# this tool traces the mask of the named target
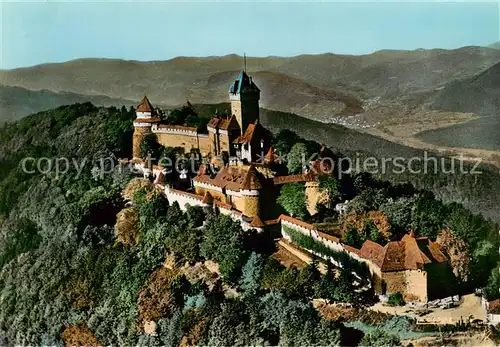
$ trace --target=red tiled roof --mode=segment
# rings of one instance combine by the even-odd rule
[[[253,137],[256,132],[256,130],[260,130],[261,125],[259,124],[261,123],[256,123],[254,124],[249,124],[247,128],[244,133],[233,141],[233,143],[248,143],[252,142]]]
[[[419,238],[418,240],[409,235],[405,235],[401,241],[395,241],[389,242],[383,247],[376,243],[369,240],[365,241],[360,251],[362,257],[371,261],[381,268],[382,271],[398,271],[423,269],[424,265],[434,262],[444,262],[448,260],[437,244],[432,242],[426,238]]]
[[[345,250],[358,255],[359,257],[361,254],[361,253],[359,249],[352,247],[348,245],[344,245],[344,243],[342,246]]]
[[[318,236],[319,236],[328,240],[331,241],[335,242],[340,243],[340,239],[334,236],[327,234],[323,232],[317,231]]]
[[[270,163],[279,162],[280,160],[279,156],[275,153],[272,147],[270,147],[266,155],[265,154],[264,162],[266,163]]]
[[[216,117],[212,117],[214,118],[211,118],[207,124],[207,127],[217,128],[218,125],[220,121],[220,119]]]
[[[271,225],[275,225],[280,223],[280,219],[278,218],[276,219],[275,219],[264,221],[264,222],[267,226]]]
[[[241,189],[261,189],[262,185],[260,181],[260,175],[256,169],[251,165],[250,167],[246,168],[238,166],[227,166],[220,170],[214,178],[211,177],[203,172],[200,172],[193,180],[197,182],[200,182],[227,189],[237,191]]]
[[[291,175],[274,177],[273,180],[274,185],[288,184],[289,183],[303,182],[307,181],[307,177],[303,174],[294,174],[296,175]]]
[[[258,216],[255,216],[250,224],[251,227],[261,228],[266,226],[265,225],[262,221]]]
[[[232,122],[235,118],[233,114],[231,117],[227,118],[223,118],[215,117],[211,118],[207,125],[207,127],[211,127],[217,129],[228,130]]]
[[[136,111],[141,112],[153,112],[154,110],[154,108],[148,99],[146,95],[145,95],[138,106],[136,107]]]
[[[231,115],[231,117],[226,119],[222,119],[219,124],[219,129],[226,130],[228,130],[231,124],[235,119],[235,116],[233,115]]]
[[[135,120],[139,123],[157,123],[161,121],[162,120],[158,117],[153,117],[151,118],[139,118]]]
[[[262,188],[262,186],[259,179],[259,175],[258,172],[253,165],[250,165],[245,178],[241,185],[241,188],[247,190],[257,190]]]
[[[379,244],[374,242],[370,240],[366,240],[363,244],[361,249],[360,250],[360,255],[364,258],[370,260],[378,266],[381,267],[382,263],[381,257],[383,257],[384,251],[384,247]]]
[[[232,209],[232,206],[229,204],[224,203],[218,200],[214,200],[213,202],[216,206],[224,208],[230,210]]]
[[[316,228],[311,224],[305,222],[299,219],[294,218],[283,214],[281,214],[279,218],[281,219],[279,220],[284,220],[310,230],[316,230]]]
[[[194,198],[198,200],[203,200],[203,196],[198,195],[196,194],[190,193],[183,191],[171,188],[170,191],[174,193],[184,195],[189,197]]]
[[[207,191],[206,193],[205,191],[205,194],[203,198],[202,203],[208,204],[212,204],[214,200],[214,199],[211,194]]]
[[[498,299],[488,302],[488,313],[493,314],[500,314],[500,299]]]

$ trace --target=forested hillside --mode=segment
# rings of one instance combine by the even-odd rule
[[[337,295],[350,295],[353,290],[349,273],[338,282],[331,277],[321,276],[313,265],[302,270],[286,269],[268,257],[270,240],[257,240],[255,233],[243,233],[240,226],[226,217],[209,214],[196,207],[183,214],[178,205],[169,206],[164,197],[148,185],[129,183],[124,195],[133,201],[133,208],[125,208],[122,191],[132,177],[129,171],[119,166],[111,173],[100,175],[111,168],[98,165],[100,157],[129,157],[133,112],[125,110],[97,108],[89,104],[77,104],[31,116],[0,130],[0,195],[1,206],[0,237],[0,344],[62,345],[101,344],[137,345],[230,345],[234,344],[337,345],[348,336],[342,333],[342,325],[322,318],[307,299],[314,294],[313,283],[321,278],[337,288]],[[72,169],[59,177],[54,171],[43,174],[24,174],[19,165],[22,158],[29,157],[69,157],[81,166],[86,157],[89,162],[80,170]],[[189,268],[182,268],[184,261],[197,262],[212,259],[220,270],[205,279],[187,278]],[[147,322],[156,322],[156,336],[146,335]],[[167,254],[175,254],[172,267],[163,267]],[[357,344],[363,334],[359,334],[351,344]],[[208,223],[200,230],[201,224],[206,218]]]
[[[0,130],[0,345],[81,345],[85,344],[166,346],[213,345],[276,345],[289,346],[312,345],[398,345],[403,335],[416,327],[405,318],[385,315],[378,322],[374,317],[353,318],[371,325],[374,331],[365,333],[345,326],[342,320],[325,319],[311,304],[311,299],[320,298],[362,306],[374,300],[373,293],[362,286],[352,272],[359,264],[345,261],[343,270],[329,268],[326,274],[320,274],[314,263],[300,269],[283,267],[270,255],[275,251],[272,237],[266,233],[243,232],[240,225],[214,211],[193,207],[183,213],[177,204],[169,205],[164,196],[149,181],[134,178],[127,166],[119,165],[117,159],[130,157],[134,109],[99,108],[88,103],[62,107],[27,117]],[[462,291],[483,287],[488,298],[496,298],[498,290],[498,225],[470,212],[458,204],[445,204],[435,199],[433,195],[407,186],[393,186],[364,174],[346,177],[338,182],[337,200],[350,199],[353,211],[362,215],[372,211],[380,211],[388,218],[393,238],[411,230],[432,238],[441,237],[450,254],[456,255],[452,263]],[[289,131],[281,131],[274,139],[274,148],[288,157],[297,143],[308,151],[317,151],[321,145],[304,139]],[[22,168],[23,158],[69,158],[70,167],[65,173],[49,170],[47,160],[33,173],[26,173]],[[316,221],[323,222],[328,216],[320,214]],[[394,328],[402,324],[403,319],[405,331]],[[36,169],[31,161],[26,168]]]
[[[434,173],[433,164],[429,165],[432,169],[425,174],[422,166],[417,161],[413,170],[422,172],[410,173],[407,169],[402,173],[394,173],[393,168],[389,162],[385,174],[379,174],[378,178],[396,183],[411,182],[416,188],[430,190],[440,199],[447,202],[459,202],[475,213],[480,213],[500,223],[500,175],[497,168],[491,165],[481,165],[476,169],[482,173],[479,175],[469,174],[475,164],[465,162],[464,166],[466,173],[459,172],[459,164],[455,163],[455,170],[451,173],[451,163],[449,158],[444,157],[438,153],[428,153],[428,157],[435,157],[440,163],[443,159],[444,165]],[[278,132],[284,129],[292,130],[304,138],[325,144],[333,150],[345,154],[354,160],[358,158],[376,157],[379,161],[383,158],[404,158],[403,162],[407,164],[410,158],[424,158],[424,151],[405,146],[335,124],[325,124],[288,113],[265,110],[261,110],[262,114],[261,118],[263,125],[274,132]]]

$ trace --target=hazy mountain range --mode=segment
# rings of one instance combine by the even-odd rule
[[[262,91],[261,104],[264,108],[294,113],[315,120],[338,123],[354,127],[377,127],[381,129],[391,121],[405,120],[409,126],[420,120],[420,110],[440,110],[458,112],[472,112],[483,116],[487,109],[494,110],[498,103],[499,73],[500,50],[484,47],[465,47],[453,50],[436,49],[407,51],[385,50],[361,56],[329,54],[282,57],[247,58],[247,69]],[[62,104],[89,100],[97,104],[110,105],[134,104],[146,93],[154,104],[173,106],[182,104],[187,100],[193,103],[217,103],[227,101],[227,88],[243,66],[243,58],[234,54],[229,56],[200,58],[180,57],[164,61],[143,62],[105,59],[81,59],[63,63],[45,64],[31,67],[0,71],[2,120],[12,120],[28,114]]]

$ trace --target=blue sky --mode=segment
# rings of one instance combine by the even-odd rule
[[[117,58],[139,60],[164,60],[179,56],[196,56],[223,55],[233,53],[254,56],[313,54],[329,52],[345,54],[365,54],[381,49],[453,48],[469,45],[488,45],[499,40],[499,6],[497,2],[484,3],[444,2],[369,3],[281,2],[240,3],[228,2],[80,2],[57,2],[1,3],[2,33],[0,68],[6,69],[87,57]]]

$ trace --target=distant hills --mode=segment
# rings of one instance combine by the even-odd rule
[[[499,41],[497,42],[496,42],[488,46],[490,48],[496,49],[500,49],[500,41]]]
[[[361,56],[331,54],[307,55],[288,57],[247,58],[248,71],[253,75],[263,92],[263,107],[298,113],[313,119],[328,121],[333,115],[358,111],[363,102],[372,98],[394,99],[439,88],[454,80],[472,76],[500,61],[500,51],[481,47],[465,47],[455,50],[438,49],[409,51],[385,50]],[[69,92],[86,95],[99,95],[138,101],[145,92],[154,103],[168,105],[182,104],[188,99],[194,103],[216,103],[226,101],[228,85],[243,66],[243,58],[234,54],[229,56],[200,58],[180,57],[164,61],[143,62],[105,59],[81,59],[63,63],[39,65],[32,67],[0,71],[0,83],[35,90],[45,89],[56,92]]]
[[[435,100],[432,104],[432,108],[464,112],[472,112],[478,115],[487,116],[498,116],[500,119],[500,63],[498,63],[475,76],[461,80],[454,81],[450,83],[442,90],[438,93]]]
[[[0,84],[0,123],[7,121],[14,121],[31,114],[55,108],[62,105],[68,104],[81,103],[89,101],[97,105],[108,106],[115,105],[121,105],[130,106],[135,104],[135,102],[119,98],[112,98],[102,95],[84,95],[68,92],[55,92],[47,90],[42,90],[34,91],[19,87],[8,86]]]
[[[268,109],[294,113],[307,118],[326,123],[335,122],[362,129],[361,122],[368,127],[377,127],[384,133],[386,123],[402,120],[411,128],[415,124],[416,129],[421,121],[421,111],[428,109],[443,109],[461,112],[468,109],[463,100],[469,100],[463,93],[482,94],[484,107],[495,107],[497,100],[494,93],[481,93],[481,85],[471,80],[500,62],[500,50],[487,47],[463,47],[455,50],[438,49],[406,51],[402,50],[383,50],[370,54],[357,56],[332,54],[302,55],[291,57],[279,57],[247,58],[247,71],[251,74],[262,91],[261,107]],[[237,54],[218,57],[178,57],[170,60],[145,62],[110,59],[79,59],[63,63],[45,64],[31,67],[0,71],[2,120],[19,118],[27,114],[63,104],[89,100],[98,105],[129,105],[138,102],[145,93],[153,103],[165,107],[172,107],[183,104],[188,100],[194,104],[214,104],[227,101],[227,88],[243,66],[243,58]],[[397,129],[392,128],[388,133],[398,137]],[[353,119],[364,118],[358,124]]]

